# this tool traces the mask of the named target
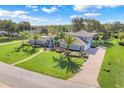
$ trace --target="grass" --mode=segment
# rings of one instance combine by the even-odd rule
[[[4,45],[0,46],[0,61],[10,64],[17,62],[26,58],[30,56],[31,55],[28,55],[26,51],[17,51],[19,52],[15,51],[18,47],[19,49],[19,46],[22,44],[18,43],[17,43],[15,44]],[[30,49],[31,49],[31,47],[27,48]]]
[[[17,41],[22,40],[21,38],[17,37],[0,37],[0,43],[13,42]]]
[[[48,52],[44,52],[39,55],[35,57],[34,58],[22,63],[16,65],[16,66],[26,69],[36,72],[44,74],[58,78],[65,79],[67,79],[73,76],[74,74],[72,73],[68,73],[67,75],[66,70],[66,68],[63,69],[58,66],[57,67],[58,62],[55,62],[53,58],[54,57],[59,58],[59,54],[55,52],[49,51]],[[73,61],[78,63],[79,64],[83,64],[84,60],[83,60],[80,58],[72,58]]]
[[[107,48],[103,63],[98,77],[98,81],[101,87],[105,87],[110,88],[110,87],[114,88],[119,87],[124,87],[124,46],[121,46],[119,45],[117,40],[116,39],[108,41],[110,42],[114,45],[109,48]]]

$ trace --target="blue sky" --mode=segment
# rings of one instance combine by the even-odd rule
[[[38,6],[32,5],[34,6],[29,5],[25,6],[26,5],[10,5],[4,6],[6,5],[0,5],[0,19],[11,19],[16,22],[25,21],[23,20],[31,22],[32,25],[45,25],[58,24],[56,25],[63,24],[69,24],[71,23],[71,19],[75,17],[93,18],[97,19],[98,20],[102,23],[117,21],[123,22],[124,24],[124,6],[111,5],[103,6],[105,5],[99,6],[94,6],[74,5],[36,5]]]

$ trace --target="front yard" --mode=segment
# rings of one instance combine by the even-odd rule
[[[32,59],[29,60],[22,63],[16,65],[16,66],[27,69],[33,71],[44,74],[59,78],[63,79],[67,79],[73,76],[74,74],[69,72],[67,75],[66,70],[66,68],[61,68],[58,64],[58,62],[55,62],[53,58],[53,57],[57,58],[61,57],[60,56],[58,53],[50,51],[46,51],[48,52],[44,52],[37,56]],[[85,61],[80,58],[72,58],[72,60],[78,64],[83,64],[84,62]]]
[[[32,55],[28,54],[28,52],[24,51],[26,52],[22,51],[16,51],[19,47],[21,44],[19,43],[15,43],[17,44],[12,44],[4,45],[0,46],[0,61],[2,61],[9,64],[12,64],[19,61],[24,59]],[[31,49],[31,48],[32,47],[28,48]],[[25,50],[26,50],[26,49],[25,48]]]
[[[118,41],[114,39],[115,40],[108,41],[111,42],[113,45],[111,47],[107,48],[103,63],[101,69],[101,70],[98,77],[98,81],[101,87],[114,87],[112,88],[117,87],[124,87],[124,46],[120,46],[118,43]]]
[[[55,58],[59,59],[60,58],[60,54],[52,51],[45,51],[40,54],[28,60],[18,64],[16,64],[16,66],[26,69],[40,73],[48,75],[59,78],[63,79],[67,79],[73,76],[74,74],[70,72],[66,73],[67,69],[66,71],[67,68],[63,68],[59,66],[59,62],[55,61],[54,57]],[[0,48],[1,49],[0,54],[0,61],[10,64],[18,63],[18,62],[27,58],[31,56],[33,54],[31,54],[27,51],[32,50],[32,47],[28,46],[30,47],[25,47],[23,51],[21,50],[22,51],[17,51],[21,44],[22,43],[17,43],[15,44],[1,45]],[[84,59],[83,58],[79,58],[73,57],[72,60],[73,61],[78,64],[82,64],[84,63]],[[38,49],[39,51],[39,48]]]

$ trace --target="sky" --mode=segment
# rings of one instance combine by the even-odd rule
[[[102,6],[96,5],[97,6],[89,5],[35,5],[37,6],[33,5],[0,5],[0,19],[10,19],[17,23],[21,21],[28,21],[33,25],[58,25],[71,24],[71,22],[72,18],[79,17],[89,18],[93,18],[100,21],[102,23],[110,22],[119,21],[123,23],[124,23],[124,6],[112,5],[100,5]]]

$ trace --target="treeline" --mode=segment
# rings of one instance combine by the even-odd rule
[[[6,31],[10,37],[13,33],[19,33],[21,31],[30,30],[31,28],[31,24],[30,23],[26,21],[22,21],[18,23],[16,23],[11,20],[0,20],[0,31]]]
[[[46,35],[51,34],[57,34],[57,33],[62,31],[65,32],[69,32],[71,30],[71,26],[69,25],[51,25],[47,26],[40,26],[41,34],[48,34]],[[37,28],[38,28],[38,27],[37,26]]]
[[[0,20],[0,31],[2,31],[2,30],[7,32],[10,36],[12,33],[16,33],[14,32],[19,33],[21,31],[28,31],[33,30],[33,31],[37,30],[38,31],[42,34],[43,34],[47,35],[52,34],[52,35],[62,31],[64,32],[68,32],[72,31],[76,32],[82,30],[82,29],[86,30],[90,32],[103,32],[104,34],[104,36],[109,37],[110,34],[113,33],[124,32],[124,24],[118,21],[111,23],[107,23],[103,24],[98,21],[99,20],[94,19],[77,17],[78,18],[73,18],[70,25],[57,25],[41,26],[31,26],[30,22],[26,21],[21,21],[23,22],[16,23],[11,20]]]

